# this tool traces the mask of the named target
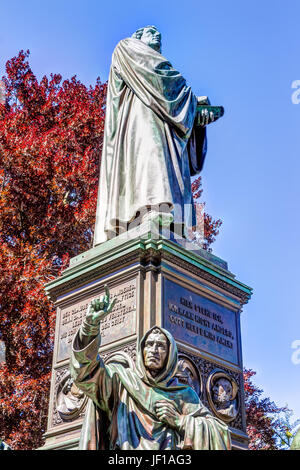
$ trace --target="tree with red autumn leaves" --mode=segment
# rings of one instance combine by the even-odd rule
[[[289,449],[296,428],[299,425],[300,419],[291,424],[290,419],[293,413],[286,407],[279,407],[267,397],[262,397],[263,391],[253,384],[252,377],[257,373],[250,369],[244,369],[244,376],[245,404],[246,413],[247,431],[249,440],[249,450],[268,450]]]
[[[42,445],[46,425],[54,334],[55,312],[44,291],[44,284],[57,277],[67,265],[70,257],[91,248],[96,209],[99,169],[105,114],[106,85],[97,80],[95,87],[88,88],[74,77],[65,81],[57,74],[37,80],[28,63],[29,52],[21,51],[18,56],[8,61],[6,65],[6,76],[2,78],[5,86],[5,101],[0,104],[0,340],[5,347],[5,360],[0,365],[0,436],[14,449],[33,449]],[[217,234],[221,222],[204,213],[204,248],[208,249]],[[197,200],[201,194],[201,180],[197,179],[192,186]]]
[[[223,222],[220,219],[214,220],[211,215],[210,215],[204,211],[205,203],[199,201],[203,192],[202,185],[202,177],[198,176],[192,183],[192,190],[196,212],[197,225],[194,229],[189,231],[189,235],[196,243],[201,244],[202,248],[210,252],[212,251],[210,245],[215,241],[216,237],[219,233],[219,229]]]

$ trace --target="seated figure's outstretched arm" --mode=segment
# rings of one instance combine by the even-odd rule
[[[107,399],[110,397],[112,390],[112,381],[108,371],[98,353],[101,342],[100,331],[100,323],[111,311],[115,303],[115,299],[111,301],[107,286],[105,286],[105,294],[101,299],[97,299],[91,302],[88,307],[86,316],[83,320],[82,324],[74,338],[72,347],[72,351],[70,361],[70,369],[71,375],[75,383],[95,404],[101,408],[106,408]]]

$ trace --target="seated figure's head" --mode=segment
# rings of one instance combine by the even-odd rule
[[[155,26],[145,26],[147,27],[139,28],[132,36],[133,38],[141,40],[143,42],[158,52],[161,52],[161,34]]]
[[[150,331],[144,342],[143,353],[144,364],[146,369],[153,377],[157,376],[164,366],[168,357],[169,351],[169,340],[162,332],[159,328],[155,328]]]

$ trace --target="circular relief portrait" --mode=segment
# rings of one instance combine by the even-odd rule
[[[210,406],[217,417],[228,423],[232,421],[236,418],[239,409],[238,390],[238,386],[235,380],[222,370],[215,370],[209,377],[207,383],[207,393]]]
[[[178,366],[177,371],[175,376],[181,384],[187,385],[191,387],[200,397],[202,393],[202,381],[196,365],[191,359],[186,356],[180,354],[178,358]]]
[[[77,386],[74,383],[69,373],[67,373],[61,380],[58,385],[56,396],[56,409],[63,421],[69,421],[77,418],[83,410],[86,404],[87,400],[83,392],[79,390]]]

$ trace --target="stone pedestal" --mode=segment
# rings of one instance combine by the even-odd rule
[[[116,306],[101,326],[102,338],[101,352],[104,360],[108,359],[111,352],[124,351],[135,361],[137,343],[147,330],[154,325],[162,326],[170,331],[176,339],[180,355],[180,380],[193,386],[199,393],[203,402],[215,414],[228,423],[231,429],[234,448],[246,448],[245,419],[240,328],[240,314],[243,306],[251,296],[251,289],[237,280],[228,269],[226,262],[186,241],[171,239],[151,221],[71,259],[69,267],[62,276],[46,286],[47,293],[55,303],[57,310],[55,341],[48,421],[45,449],[77,449],[86,401],[70,380],[68,367],[72,338],[80,325],[89,302],[104,293],[104,285],[108,284],[111,294],[117,297]],[[227,392],[230,401],[221,403],[221,395]]]

